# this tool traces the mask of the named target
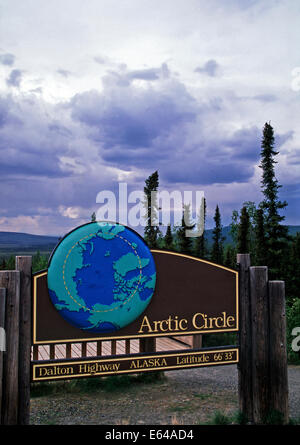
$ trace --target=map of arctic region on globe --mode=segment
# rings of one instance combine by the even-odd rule
[[[80,226],[65,236],[56,248],[51,257],[48,272],[48,287],[50,299],[63,318],[71,324],[81,329],[96,333],[110,333],[118,330],[128,325],[141,315],[150,302],[155,289],[156,277],[156,271],[154,262],[151,252],[141,237],[131,229],[119,224],[103,222],[94,222]]]

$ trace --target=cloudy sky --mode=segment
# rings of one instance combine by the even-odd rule
[[[161,190],[203,190],[207,199],[208,211],[208,226],[212,226],[215,207],[219,203],[223,225],[230,223],[232,209],[239,209],[243,201],[261,201],[259,161],[261,135],[264,123],[270,121],[275,130],[276,146],[279,151],[276,175],[282,187],[280,196],[290,202],[285,214],[287,224],[300,224],[300,130],[299,126],[300,106],[300,0],[42,0],[0,0],[0,230],[59,235],[89,220],[91,213],[99,208],[96,199],[98,192],[104,190],[118,191],[118,182],[128,182],[128,190],[143,190],[145,178],[158,169]]]

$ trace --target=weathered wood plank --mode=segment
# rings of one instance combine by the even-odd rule
[[[66,351],[66,358],[71,358],[72,356],[72,344],[70,343],[66,343],[66,347],[65,345]]]
[[[143,338],[139,340],[139,348],[141,353],[147,353],[145,352],[152,353],[156,351],[156,338],[154,337],[150,337],[146,338]]]
[[[97,341],[97,356],[101,356],[102,354],[102,343],[101,341]]]
[[[285,424],[289,422],[288,389],[287,356],[286,339],[286,325],[285,302],[285,285],[284,281],[269,281],[269,298],[270,320],[270,402],[272,410],[282,413],[282,419]]]
[[[116,355],[117,345],[117,344],[116,340],[112,340],[111,343],[111,355]]]
[[[192,343],[192,347],[195,349],[201,349],[202,347],[202,335],[200,334],[196,334],[194,335],[193,336]]]
[[[81,355],[82,357],[86,357],[87,355],[87,342],[82,342],[81,345]]]
[[[50,344],[49,347],[49,355],[50,359],[55,359],[55,344]]]
[[[126,339],[125,342],[125,354],[130,354],[130,346],[131,348],[130,343],[130,339]]]
[[[31,340],[31,322],[32,276],[32,256],[16,256],[16,268],[20,273],[20,309],[19,332],[19,399],[18,422],[21,425],[28,425],[30,416],[30,362]]]
[[[5,323],[5,316],[6,294],[6,289],[4,288],[0,288],[0,423],[1,425],[2,412],[1,407],[2,407],[3,381],[3,365],[4,353],[6,349]]]
[[[6,338],[6,352],[4,356],[3,371],[4,385],[4,389],[2,397],[2,406],[4,407],[2,410],[2,423],[5,425],[14,425],[18,423],[18,372],[19,350],[19,321],[20,287],[20,271],[0,271],[0,287],[6,288],[5,326]]]
[[[256,424],[260,424],[264,423],[269,412],[269,314],[268,291],[268,268],[264,266],[258,266],[254,267],[250,267],[250,282],[251,304],[252,336],[252,380],[253,402],[253,419]]]
[[[239,346],[240,348],[239,353],[238,376],[239,410],[247,418],[249,422],[253,422],[253,410],[252,387],[252,337],[250,290],[249,272],[250,264],[250,254],[237,254],[237,263],[239,266]]]
[[[32,351],[33,359],[34,361],[39,360],[39,346],[37,345],[33,345]]]

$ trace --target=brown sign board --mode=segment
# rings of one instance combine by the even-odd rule
[[[43,344],[103,340],[139,338],[165,336],[174,336],[222,332],[231,332],[238,331],[238,272],[220,265],[194,257],[177,253],[160,250],[151,250],[155,262],[157,274],[155,292],[149,305],[144,312],[131,324],[119,330],[109,334],[89,333],[70,324],[59,314],[49,297],[47,283],[47,271],[42,271],[33,275],[33,344]]]
[[[32,362],[31,367],[31,380],[35,382],[40,381],[77,378],[83,377],[104,376],[162,370],[161,371],[199,367],[214,365],[222,365],[238,363],[238,357],[239,353],[238,348],[230,347],[221,348],[202,350],[190,350],[187,352],[157,352],[153,355],[149,354],[139,354],[127,356],[116,356],[107,358],[99,357],[63,360],[65,359],[37,362]]]

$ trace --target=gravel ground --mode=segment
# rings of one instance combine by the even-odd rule
[[[127,424],[133,425],[137,424],[156,425],[182,424],[190,425],[208,422],[218,410],[229,416],[238,410],[237,378],[237,368],[235,364],[230,366],[198,368],[181,371],[164,372],[166,378],[153,384],[147,383],[131,383],[126,386],[112,391],[101,387],[89,392],[74,390],[61,391],[47,396],[31,398],[31,424],[77,424],[81,425],[96,424],[116,425]],[[289,389],[290,417],[294,419],[300,419],[300,366],[289,366]]]

